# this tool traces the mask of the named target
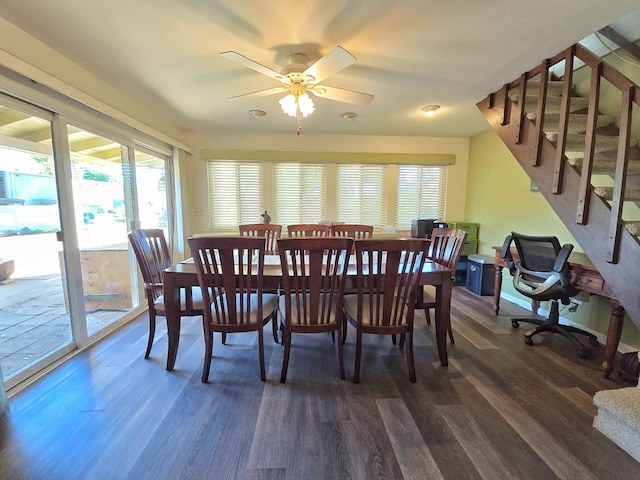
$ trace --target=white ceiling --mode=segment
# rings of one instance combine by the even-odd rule
[[[0,16],[187,131],[279,133],[295,132],[295,120],[281,113],[276,96],[230,101],[228,97],[280,85],[274,80],[219,56],[221,51],[234,50],[278,72],[292,53],[304,53],[313,62],[339,44],[358,58],[355,64],[329,77],[322,83],[376,95],[374,101],[366,108],[314,97],[317,111],[303,121],[303,134],[406,135],[470,137],[489,128],[476,106],[488,93],[597,30],[638,9],[638,0],[447,0],[85,0],[1,0]],[[436,116],[427,119],[419,110],[430,103],[443,106]],[[341,120],[340,112],[357,112],[357,120]],[[254,108],[268,113],[258,120],[247,113]]]

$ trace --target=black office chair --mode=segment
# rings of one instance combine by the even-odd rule
[[[580,358],[587,358],[588,350],[585,346],[574,334],[588,336],[591,346],[597,347],[599,343],[596,336],[573,326],[559,324],[559,301],[564,305],[570,304],[570,298],[578,293],[577,289],[571,285],[568,264],[568,258],[574,246],[568,243],[561,247],[557,238],[553,236],[528,236],[513,232],[505,240],[501,251],[501,255],[508,265],[513,278],[514,288],[520,293],[536,301],[551,301],[551,307],[548,319],[534,318],[512,318],[512,327],[519,328],[519,322],[534,323],[537,327],[525,333],[524,340],[527,345],[533,345],[532,337],[541,332],[550,332],[560,334],[580,345]],[[510,247],[514,242],[517,252],[517,258],[514,257]]]

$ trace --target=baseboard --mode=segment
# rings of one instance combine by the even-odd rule
[[[580,324],[570,320],[564,317],[560,316],[560,321],[565,324],[575,326],[595,335],[600,343],[606,344],[606,335],[592,330]],[[519,297],[516,297],[507,293],[501,293],[500,298],[520,306],[530,311],[531,309],[531,302]],[[622,353],[625,353],[638,351],[638,349],[620,342],[617,350]],[[543,308],[539,308],[538,315],[543,316],[547,316],[550,312]]]

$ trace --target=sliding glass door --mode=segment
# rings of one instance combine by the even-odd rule
[[[84,346],[132,316],[132,311],[144,305],[144,297],[139,285],[138,267],[128,245],[127,232],[133,228],[162,228],[171,239],[171,209],[167,199],[171,193],[167,175],[171,175],[169,153],[134,144],[132,140],[65,122],[63,117],[0,94],[0,362],[6,386],[10,388],[42,368],[75,349]]]
[[[19,380],[29,368],[38,368],[38,364],[53,361],[74,348],[70,315],[66,293],[63,287],[63,270],[64,260],[63,243],[59,241],[60,223],[59,183],[52,148],[52,114],[0,95],[0,363],[5,379]]]
[[[134,191],[134,171],[131,157],[132,147],[120,142],[75,126],[67,126],[67,132],[69,143],[73,198],[82,281],[88,335],[90,336],[120,319],[127,312],[140,304],[135,281],[137,272],[129,253],[127,234],[136,217]]]

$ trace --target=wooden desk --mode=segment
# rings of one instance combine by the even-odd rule
[[[180,288],[196,286],[198,282],[195,265],[186,261],[172,266],[163,272],[164,294],[168,341],[168,352],[166,369],[170,371],[174,369],[177,353],[180,333],[179,296]],[[435,325],[437,345],[441,366],[448,366],[447,341],[447,334],[450,322],[450,308],[453,282],[451,269],[430,261],[426,261],[421,278],[421,285],[432,285],[436,287],[436,314]],[[266,255],[264,271],[264,277],[265,289],[278,284],[282,275],[278,256],[272,255]],[[347,275],[354,278],[357,268],[353,265],[349,267]]]
[[[612,306],[607,333],[604,358],[602,365],[604,378],[609,378],[613,367],[623,325],[624,315],[624,309],[617,299],[608,285],[586,255],[580,252],[571,252],[568,263],[571,275],[571,283],[580,290],[603,297],[609,298]],[[500,255],[501,247],[494,246],[495,255],[494,262],[496,267],[494,297],[494,311],[497,316],[499,312],[499,307],[502,279],[502,269],[508,265]],[[512,249],[512,255],[515,262],[519,258],[516,251]]]

